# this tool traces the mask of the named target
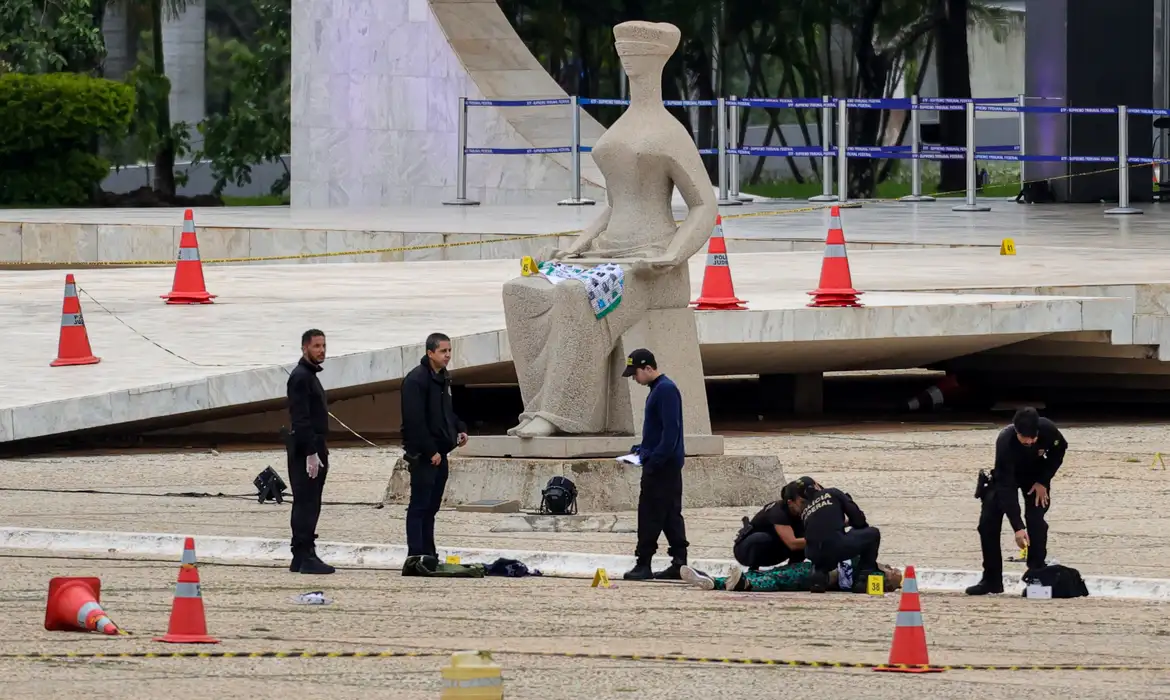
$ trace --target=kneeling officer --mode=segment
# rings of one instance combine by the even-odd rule
[[[854,557],[860,558],[855,571],[853,588],[854,592],[864,592],[869,575],[881,572],[877,563],[880,544],[880,531],[875,527],[869,526],[864,514],[849,495],[836,488],[823,489],[813,481],[804,478],[785,486],[786,500],[791,500],[793,510],[799,512],[804,527],[807,546],[806,551],[815,568],[810,592],[821,593],[827,591],[830,572],[836,569],[838,562],[850,560]],[[846,519],[851,529],[845,530]]]

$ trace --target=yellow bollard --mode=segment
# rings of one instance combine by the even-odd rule
[[[441,668],[442,686],[440,700],[504,700],[501,667],[493,661],[489,651],[466,651],[453,654],[449,665]]]

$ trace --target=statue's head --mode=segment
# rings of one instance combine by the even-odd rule
[[[613,28],[617,52],[628,76],[634,77],[651,72],[660,72],[665,63],[678,47],[681,36],[680,30],[673,24],[638,21],[623,22]]]

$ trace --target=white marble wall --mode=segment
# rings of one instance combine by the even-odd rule
[[[292,167],[292,206],[318,208],[355,206],[434,205],[455,196],[458,97],[485,98],[485,92],[532,97],[553,97],[557,85],[545,74],[546,84],[534,79],[531,54],[513,56],[518,38],[492,0],[334,0],[293,0]],[[570,176],[562,161],[548,156],[469,156],[468,196],[485,204],[552,203],[569,196]],[[529,116],[524,111],[481,108],[470,112],[468,145],[472,147],[514,147],[545,146],[516,131]],[[564,112],[557,121],[567,123],[568,107],[546,107]],[[567,146],[569,133],[549,136]],[[586,194],[596,199],[603,193],[594,186]],[[479,63],[475,79],[466,62]],[[460,41],[462,60],[451,44]],[[440,23],[435,11],[442,12],[446,23]]]
[[[171,80],[170,109],[172,123],[185,122],[191,126],[191,144],[197,148],[203,139],[193,127],[206,117],[205,67],[206,63],[206,25],[205,0],[187,0],[185,11],[175,18],[164,10],[163,21],[164,65],[166,75]]]

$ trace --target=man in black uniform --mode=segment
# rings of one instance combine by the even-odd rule
[[[287,384],[287,396],[291,427],[287,445],[289,479],[293,494],[291,514],[292,556],[290,571],[306,574],[332,574],[336,569],[318,558],[315,550],[316,528],[320,514],[323,490],[329,468],[328,451],[326,443],[329,418],[325,393],[317,375],[321,371],[326,352],[325,334],[319,329],[311,329],[302,334],[302,357],[290,374]]]
[[[751,519],[744,517],[744,526],[737,535],[732,552],[737,562],[753,571],[763,567],[772,567],[786,562],[795,563],[804,561],[806,542],[803,536],[804,532],[803,520],[791,513],[789,500],[782,495],[780,499],[766,505]],[[785,491],[791,496],[791,491]]]
[[[869,526],[864,514],[849,495],[835,488],[823,489],[814,482],[810,484],[802,479],[784,489],[793,495],[792,509],[799,512],[804,525],[807,553],[815,568],[811,584],[811,592],[824,593],[829,585],[829,573],[835,569],[839,562],[859,557],[853,580],[853,591],[864,592],[869,575],[881,572],[877,563],[880,545],[880,531],[875,527]],[[851,529],[845,530],[846,519]]]
[[[426,355],[404,378],[401,391],[402,430],[404,453],[410,472],[410,496],[406,516],[408,556],[425,555],[438,556],[434,533],[436,516],[440,508],[449,474],[448,453],[466,444],[468,439],[466,426],[454,412],[451,391],[451,382],[447,369],[452,353],[451,341],[446,334],[432,332],[425,341]]]
[[[622,375],[650,388],[645,404],[642,443],[633,449],[639,458],[642,470],[638,508],[636,559],[635,567],[623,575],[626,580],[681,580],[681,568],[687,564],[687,543],[682,512],[683,483],[682,474],[685,455],[681,393],[674,382],[658,370],[655,356],[648,349],[636,349],[628,356],[626,368]],[[668,569],[652,573],[651,560],[657,550],[659,535],[665,533],[672,561]]]
[[[978,528],[983,561],[983,576],[980,582],[966,589],[967,595],[983,595],[1003,592],[1003,558],[1000,539],[1003,517],[1007,517],[1012,527],[1017,547],[1028,547],[1027,566],[1029,570],[1044,567],[1047,554],[1047,526],[1045,515],[1049,508],[1051,480],[1062,464],[1068,443],[1050,419],[1040,417],[1034,408],[1026,407],[1017,411],[1010,426],[1001,431],[996,441],[995,465],[990,477],[990,484],[980,486],[981,510]],[[1022,520],[1018,492],[1024,496],[1024,516]]]

